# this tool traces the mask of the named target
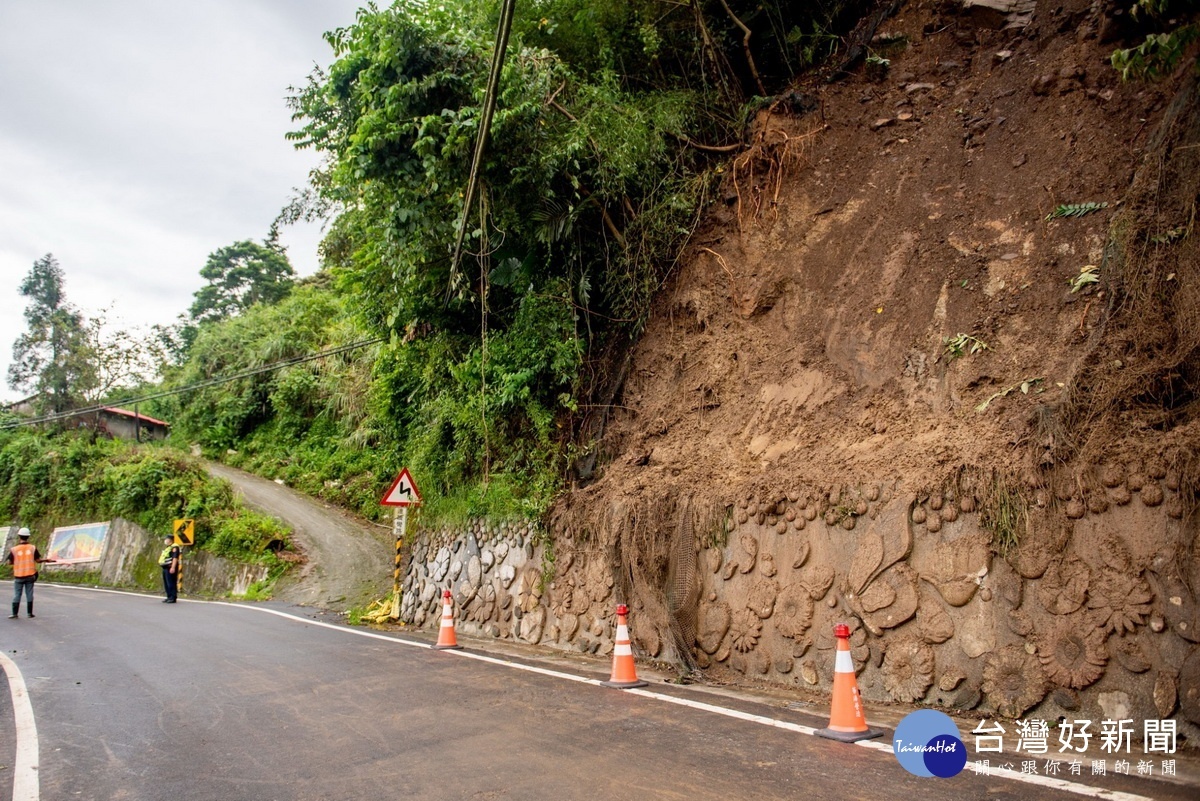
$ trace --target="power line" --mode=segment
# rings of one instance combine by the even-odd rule
[[[233,381],[324,358],[337,355],[382,342],[386,338],[379,337],[360,341],[315,353],[294,357],[229,375],[212,378],[181,387],[140,396],[127,398],[35,418],[6,421],[0,424],[0,430],[7,430],[22,426],[43,424],[97,413],[103,409],[118,406],[126,406],[216,386]]]

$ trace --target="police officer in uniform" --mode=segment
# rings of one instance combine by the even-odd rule
[[[162,603],[177,603],[178,580],[181,563],[179,546],[174,544],[174,538],[168,535],[164,540],[164,546],[158,561],[162,569],[163,583],[166,597]]]
[[[38,578],[37,564],[58,561],[48,558],[43,558],[36,546],[30,543],[30,530],[23,526],[18,533],[18,544],[12,548],[6,558],[7,562],[13,566],[14,590],[11,619],[17,618],[22,593],[26,598],[27,617],[33,618],[34,586]]]

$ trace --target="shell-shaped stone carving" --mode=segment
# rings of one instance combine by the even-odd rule
[[[754,568],[758,553],[759,545],[757,539],[749,533],[742,533],[739,538],[738,570],[743,574],[751,572]]]
[[[1140,498],[1143,504],[1149,507],[1154,507],[1158,506],[1163,502],[1164,496],[1161,486],[1157,482],[1148,481],[1142,488],[1140,492]]]
[[[662,644],[660,635],[656,627],[651,625],[646,617],[640,616],[633,619],[630,633],[633,641],[643,653],[652,658],[657,657],[661,651]]]
[[[1097,625],[1106,631],[1121,634],[1134,632],[1138,626],[1144,624],[1151,611],[1152,592],[1144,579],[1124,572],[1109,569],[1101,571],[1100,575],[1091,582],[1088,600],[1089,617]]]
[[[794,584],[785,588],[780,592],[776,602],[776,612],[774,618],[778,630],[784,637],[797,638],[803,637],[812,624],[815,604],[809,590],[801,584]]]
[[[954,690],[966,679],[966,675],[960,670],[956,669],[952,669],[941,677],[938,682],[938,688],[944,692],[950,692]]]
[[[882,670],[884,686],[894,700],[904,703],[913,703],[923,698],[933,682],[935,663],[933,647],[921,641],[909,638],[901,638],[888,642],[883,658]]]
[[[867,587],[859,597],[859,602],[864,612],[871,613],[890,606],[896,599],[896,593],[887,582],[876,581]]]
[[[1010,718],[1017,718],[1044,699],[1047,688],[1045,676],[1040,662],[1035,655],[1027,653],[1025,649],[1016,645],[1009,645],[991,653],[987,658],[983,671],[982,690],[991,704],[1000,715]]]
[[[1046,611],[1059,615],[1071,614],[1082,608],[1087,599],[1090,574],[1088,567],[1081,560],[1071,559],[1052,563],[1043,576],[1037,591],[1039,600]]]
[[[943,582],[939,582],[935,586],[944,600],[953,607],[960,607],[966,605],[974,595],[979,586],[973,578],[960,577]]]
[[[732,618],[729,606],[722,602],[702,604],[698,617],[697,634],[697,645],[707,654],[716,654],[730,627]]]
[[[962,513],[967,514],[974,513],[978,507],[978,502],[974,495],[966,494],[961,498],[959,506]]]
[[[746,653],[754,649],[758,642],[762,629],[762,621],[755,612],[749,609],[742,609],[733,613],[730,631],[732,648],[741,653]]]
[[[912,511],[911,516],[912,522],[919,525],[925,523],[927,518],[927,513],[923,505],[917,505]]]
[[[1184,506],[1182,500],[1178,497],[1173,497],[1166,502],[1164,509],[1168,517],[1178,520],[1183,518],[1184,512]]]
[[[1068,518],[1074,520],[1081,519],[1085,514],[1086,508],[1081,499],[1073,496],[1066,504],[1064,508],[1065,513]]]
[[[592,559],[586,570],[586,584],[592,602],[599,603],[608,599],[611,595],[615,580],[612,570],[606,560],[600,559]]]
[[[799,569],[805,564],[809,556],[811,548],[810,543],[806,537],[798,541],[796,545],[796,553],[792,565],[793,569]]]
[[[1108,647],[1112,655],[1120,665],[1128,671],[1134,673],[1144,673],[1152,667],[1136,637],[1132,636],[1113,636],[1108,641]]]
[[[490,549],[482,549],[479,556],[481,569],[486,572],[494,566],[495,562],[495,553]]]
[[[1126,487],[1132,492],[1140,492],[1147,481],[1146,476],[1140,472],[1130,472],[1126,480]]]
[[[836,575],[834,569],[827,565],[816,565],[799,582],[807,588],[814,601],[823,599],[833,585]]]
[[[546,620],[546,611],[544,607],[538,606],[522,616],[520,624],[520,637],[527,642],[534,644],[541,642]]]
[[[1178,699],[1175,674],[1165,671],[1160,671],[1157,675],[1153,690],[1153,700],[1160,719],[1169,718],[1175,709]]]
[[[511,586],[515,579],[517,572],[515,567],[511,565],[502,565],[497,572],[497,576],[501,582],[503,588],[507,589]]]
[[[1101,484],[1106,487],[1111,489],[1124,484],[1125,479],[1125,472],[1123,466],[1118,463],[1110,463],[1103,468],[1100,477]]]
[[[893,601],[875,612],[863,612],[863,622],[872,632],[877,634],[883,629],[895,628],[913,617],[919,604],[918,581],[916,573],[904,562],[895,565],[876,579],[874,583],[886,583],[894,595]]]
[[[920,626],[921,637],[925,642],[933,644],[940,644],[950,639],[954,635],[955,629],[953,620],[940,603],[926,601],[920,608],[918,615],[918,622]]]
[[[752,611],[761,619],[769,618],[773,613],[778,590],[777,584],[770,580],[764,579],[754,582],[750,589],[747,598],[746,607]]]
[[[708,548],[705,552],[705,559],[710,573],[715,574],[719,572],[723,562],[723,554],[720,548]]]
[[[761,554],[759,561],[759,572],[764,576],[768,578],[775,576],[777,573],[777,569],[773,555],[769,554]]]
[[[1108,652],[1105,646],[1105,632],[1088,624],[1079,614],[1060,618],[1057,623],[1045,629],[1037,637],[1038,656],[1049,680],[1059,686],[1081,689],[1092,684],[1103,675],[1108,659]]]
[[[1180,671],[1179,681],[1178,700],[1181,714],[1192,723],[1200,725],[1200,649],[1192,649],[1192,653],[1184,662]]]
[[[478,587],[481,585],[484,571],[481,558],[473,554],[468,560],[466,564],[466,580],[471,586]]]

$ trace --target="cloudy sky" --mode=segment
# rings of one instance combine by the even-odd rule
[[[109,308],[108,319],[130,329],[174,321],[203,282],[198,273],[209,253],[239,239],[263,240],[273,219],[317,161],[313,153],[294,150],[283,135],[294,127],[284,100],[289,86],[301,86],[316,63],[327,67],[333,57],[322,32],[353,23],[359,0],[205,0],[198,2],[151,0],[0,0],[0,402],[23,396],[6,385],[12,344],[26,329],[18,287],[36,259],[53,252],[65,274],[67,299],[90,315]],[[316,271],[317,228],[309,227],[284,234],[294,268],[303,276]]]

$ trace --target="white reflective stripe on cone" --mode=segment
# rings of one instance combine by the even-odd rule
[[[835,666],[835,672],[842,673],[854,673],[855,671],[852,656],[850,651],[838,650],[836,655]]]
[[[618,643],[614,645],[614,656],[632,656],[633,654],[631,644],[627,643]]]
[[[616,637],[616,641],[623,641],[628,642],[630,638],[627,625],[623,624],[619,624],[617,628]]]

